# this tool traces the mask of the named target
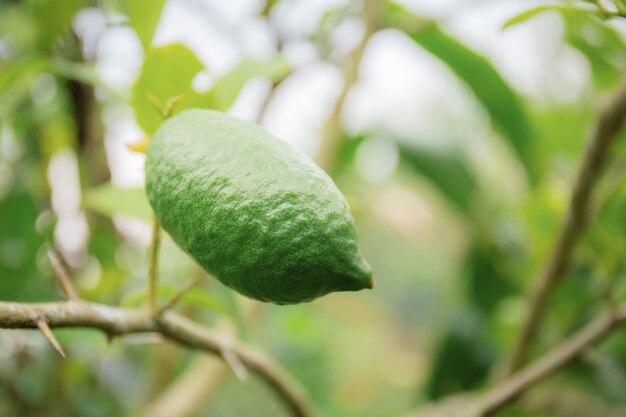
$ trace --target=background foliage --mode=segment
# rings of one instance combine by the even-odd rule
[[[80,0],[0,1],[0,300],[43,301],[61,298],[45,253],[50,245],[57,247],[72,272],[81,295],[92,301],[136,307],[144,303],[150,211],[141,188],[124,178],[141,175],[124,166],[133,151],[118,145],[122,141],[138,151],[166,114],[197,106],[238,113],[246,99],[256,104],[256,115],[243,115],[266,123],[285,88],[302,89],[297,77],[323,64],[344,80],[327,114],[311,135],[315,140],[310,152],[332,174],[354,209],[363,252],[373,267],[379,285],[373,292],[331,295],[309,304],[285,307],[252,304],[214,282],[166,239],[162,251],[160,297],[165,300],[193,278],[202,283],[187,293],[176,309],[200,322],[225,328],[269,352],[305,385],[323,416],[396,416],[421,403],[485,385],[497,363],[513,343],[526,312],[527,289],[548,258],[567,205],[576,170],[601,99],[621,84],[626,64],[626,49],[622,2],[600,7],[593,2],[517,5],[493,19],[489,13],[481,21],[506,27],[495,35],[526,37],[545,26],[558,27],[545,60],[575,63],[565,74],[547,66],[530,91],[503,70],[502,61],[459,36],[447,16],[430,16],[419,4],[327,2],[306,19],[308,29],[300,33],[281,28],[290,10],[307,1],[283,0],[243,6],[244,22],[236,28],[217,25],[223,4],[196,1]],[[215,361],[148,337],[107,341],[102,334],[85,330],[63,330],[56,332],[69,357],[61,360],[38,333],[0,331],[0,416],[62,416],[159,415],[150,408],[174,392],[180,414],[190,416],[285,415],[282,405],[259,379],[239,380]],[[626,299],[626,202],[624,137],[612,147],[610,160],[597,191],[597,219],[585,235],[534,345],[534,356],[583,325],[611,300]],[[539,401],[522,402],[501,414],[522,417],[573,415],[570,404],[584,416],[586,406],[626,415],[626,333],[616,334],[540,387],[536,395],[562,399],[559,407]],[[389,36],[440,75],[442,97],[401,86],[390,76],[383,86],[423,100],[422,110],[401,129],[386,123],[351,123],[346,108],[368,96],[366,53],[383,36]],[[212,68],[194,46],[211,38],[159,43],[157,30],[177,3],[218,13],[205,21],[227,38],[260,24],[274,44],[269,53],[243,53]],[[104,49],[96,45],[123,29],[142,60],[136,76],[106,76]],[[486,6],[458,1],[447,9],[451,15]],[[360,34],[349,48],[338,40],[352,24]],[[294,48],[312,51],[313,60],[294,59]]]

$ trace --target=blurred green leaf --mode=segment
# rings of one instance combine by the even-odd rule
[[[24,288],[32,285],[32,282],[37,280],[41,274],[35,261],[40,247],[44,242],[44,237],[36,231],[35,226],[36,220],[39,214],[35,196],[20,190],[15,190],[11,194],[0,200],[0,254],[0,300],[10,300],[23,299],[21,295]],[[43,286],[37,284],[35,288],[39,294],[43,292]]]
[[[23,51],[27,51],[31,52],[35,47],[37,31],[37,23],[35,18],[29,10],[21,4],[5,2],[0,2],[0,32],[4,42],[16,49],[16,52]]]
[[[204,67],[193,52],[183,45],[174,44],[166,46],[150,48],[147,52],[141,74],[133,89],[133,105],[138,123],[147,134],[155,131],[164,118],[163,113],[171,110],[172,115],[185,109],[198,107],[203,108],[211,108],[223,111],[229,110],[246,82],[255,77],[264,77],[276,81],[286,76],[291,69],[284,59],[278,57],[266,60],[257,60],[245,59],[217,80],[211,89],[205,93],[198,93],[192,89],[192,80]]]
[[[147,134],[153,133],[164,119],[161,109],[165,109],[168,102],[174,98],[178,98],[172,109],[174,113],[184,108],[196,106],[198,94],[192,89],[192,80],[204,67],[193,52],[183,45],[177,44],[172,44],[166,46],[149,48],[146,52],[141,73],[133,88],[132,105],[135,111],[137,122]],[[194,101],[194,105],[189,105],[190,99]],[[203,103],[206,108],[209,103]]]
[[[85,190],[83,198],[85,206],[105,216],[122,215],[139,218],[144,220],[151,221],[152,217],[152,211],[143,188],[124,189],[113,186],[110,182],[96,187]]]
[[[522,23],[542,13],[550,11],[555,11],[563,13],[572,13],[581,14],[598,13],[598,9],[590,4],[580,4],[576,5],[572,4],[560,4],[558,5],[544,5],[535,7],[525,11],[513,17],[506,22],[505,23],[502,28],[506,29],[518,24]]]
[[[288,75],[291,70],[289,63],[284,59],[280,57],[266,60],[260,60],[244,59],[237,65],[218,80],[210,91],[214,99],[215,108],[222,111],[228,110],[232,105],[238,96],[240,91],[249,80],[253,78],[260,77],[267,78],[273,81],[277,81]]]
[[[485,322],[470,310],[460,314],[443,336],[435,353],[429,377],[425,387],[427,398],[432,399],[438,399],[447,395],[476,388],[484,381],[488,374],[490,366],[495,358],[495,348],[486,335]]]
[[[626,44],[621,34],[613,27],[592,15],[568,14],[563,16],[565,27],[565,40],[584,55],[589,62],[596,85],[602,88],[611,88],[621,81],[626,67]]]
[[[419,45],[442,61],[462,80],[469,86],[478,100],[488,111],[494,124],[498,127],[513,149],[518,155],[532,179],[534,174],[534,169],[532,155],[532,128],[521,100],[488,60],[445,33],[435,24],[429,24],[409,34]]]
[[[542,145],[542,151],[541,155],[537,155],[537,160],[544,164],[552,160],[555,156],[566,155],[571,158],[578,158],[579,153],[583,148],[585,142],[585,138],[595,117],[593,106],[589,103],[582,104],[577,103],[573,105],[561,106],[555,106],[538,109],[533,112],[533,118],[535,122],[537,139]]]
[[[148,1],[142,0],[124,0],[125,10],[129,17],[131,26],[134,28],[145,50],[149,48],[153,37],[159,22],[162,10],[165,4],[165,0],[152,0]]]
[[[33,81],[37,75],[49,69],[49,61],[40,55],[28,55],[12,61],[7,65],[0,67],[0,120],[7,120],[24,104],[31,99],[30,93]]]
[[[102,80],[98,75],[94,64],[66,61],[67,60],[54,59],[50,65],[50,70],[58,76],[96,87],[99,87],[114,97],[122,101],[126,101],[125,93],[115,90],[105,83]]]
[[[65,0],[61,1],[51,0],[34,0],[27,3],[31,8],[31,13],[36,23],[37,37],[37,43],[38,47],[47,50],[52,48],[57,42],[59,37],[65,33],[70,33],[71,29],[72,18],[83,4],[83,0]]]
[[[419,148],[402,142],[398,142],[400,153],[401,161],[412,168],[417,173],[431,182],[449,202],[462,212],[467,212],[478,187],[475,177],[468,167],[467,163],[456,151],[448,151],[423,147]]]
[[[478,243],[474,243],[470,249],[466,258],[465,264],[468,276],[467,294],[470,302],[487,317],[496,310],[499,302],[505,298],[520,291],[511,282],[498,264],[498,259],[505,260],[507,256],[494,247],[490,247],[486,244]]]
[[[528,150],[532,136],[530,124],[525,111],[519,98],[499,74],[489,61],[446,34],[435,25],[431,25],[413,37],[417,43],[446,63],[455,74],[469,85],[476,95],[478,99],[486,108],[495,122],[510,140],[513,147],[525,162],[529,157]]]

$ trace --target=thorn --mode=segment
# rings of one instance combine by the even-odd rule
[[[47,322],[43,319],[39,319],[37,322],[38,327],[45,337],[60,355],[64,358],[66,358],[66,355],[60,344],[52,332]]]
[[[72,301],[78,301],[79,298],[75,289],[74,288],[68,273],[57,255],[53,249],[49,249],[47,253],[51,264],[57,278],[63,289],[65,293],[67,298]]]
[[[249,377],[249,373],[239,357],[230,346],[223,346],[221,350],[222,357],[238,379],[242,381],[246,381]]]
[[[186,293],[198,285],[201,279],[196,278],[191,281],[177,292],[169,301],[158,310],[158,315],[162,315],[166,311],[170,309],[177,304]]]

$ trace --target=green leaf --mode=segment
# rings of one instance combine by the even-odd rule
[[[417,173],[428,179],[452,205],[456,206],[462,212],[466,212],[477,189],[477,183],[465,160],[457,152],[412,146],[398,141],[398,146],[400,151],[401,161],[408,165]]]
[[[65,0],[61,1],[49,0],[34,0],[27,3],[35,22],[38,42],[38,47],[46,49],[52,49],[60,37],[71,32],[71,24],[74,14],[80,9],[83,4],[82,0]]]
[[[513,285],[512,285],[505,273],[498,265],[498,259],[505,259],[506,255],[496,247],[492,245],[476,242],[472,246],[467,255],[465,262],[468,276],[467,289],[467,294],[470,302],[478,308],[481,312],[487,316],[493,313],[501,300],[520,291]]]
[[[125,10],[130,20],[131,25],[135,30],[145,50],[149,48],[160,19],[165,0],[124,0]]]
[[[49,60],[39,55],[28,55],[15,59],[4,66],[0,66],[0,120],[7,120],[11,118],[13,114],[19,111],[20,107],[30,99],[30,94],[33,81],[38,74],[49,70]]]
[[[495,358],[495,348],[488,338],[486,324],[473,310],[467,310],[458,315],[440,341],[432,362],[432,367],[425,388],[428,399],[437,399],[458,392],[470,390],[479,386],[488,376],[489,368]]]
[[[533,136],[532,127],[521,100],[488,60],[445,33],[436,24],[429,24],[409,34],[413,40],[442,61],[462,80],[467,84],[474,93],[477,99],[487,110],[494,124],[501,132],[523,163],[532,179],[535,175],[532,153],[532,140]]]
[[[626,45],[622,37],[615,28],[590,15],[569,14],[563,16],[565,27],[565,40],[584,55],[590,64],[594,80],[597,86],[603,88],[613,88],[622,80],[626,58]]]
[[[503,24],[502,29],[506,29],[518,24],[522,23],[540,14],[550,11],[555,11],[563,13],[587,14],[591,13],[594,14],[598,14],[598,10],[596,7],[589,5],[587,7],[584,5],[572,5],[562,4],[560,5],[545,5],[532,8],[516,15]]]
[[[183,45],[174,44],[169,46],[151,48],[147,51],[141,74],[134,87],[132,103],[138,123],[147,134],[154,132],[163,120],[165,113],[175,114],[187,108],[210,108],[225,111],[231,107],[246,82],[255,77],[264,77],[274,81],[280,80],[291,71],[287,62],[279,57],[266,60],[257,60],[245,59],[216,81],[213,87],[207,93],[199,93],[193,90],[192,83],[193,79],[204,67],[193,52]]]
[[[289,74],[291,70],[290,66],[287,61],[280,57],[266,60],[259,60],[245,59],[218,80],[209,92],[213,96],[216,109],[224,111],[229,109],[235,101],[241,90],[248,81],[253,78],[260,77],[267,78],[274,82],[283,78]]]
[[[120,215],[124,215],[141,219],[151,221],[152,217],[152,211],[143,188],[124,189],[113,186],[110,182],[109,183],[85,190],[83,197],[85,206],[105,216]]]
[[[2,244],[0,248],[0,300],[9,300],[22,298],[25,288],[32,287],[37,293],[44,293],[47,287],[36,280],[41,280],[41,274],[35,261],[38,252],[44,241],[44,236],[37,232],[35,225],[39,212],[38,202],[36,197],[26,192],[15,189],[4,198],[0,197],[0,236],[2,236]],[[31,285],[34,281],[38,285]]]
[[[420,46],[441,60],[460,79],[465,82],[488,112],[494,124],[508,141],[510,145],[517,154],[526,168],[532,180],[536,180],[536,175],[533,162],[532,147],[533,129],[520,98],[502,77],[488,59],[472,50],[454,38],[442,31],[437,24],[417,17],[402,6],[391,1],[384,11],[384,18],[387,23],[404,31]]]
[[[179,97],[172,109],[172,114],[185,108],[202,104],[207,108],[209,103],[198,103],[198,94],[192,89],[192,80],[204,67],[194,53],[185,46],[178,44],[173,44],[165,46],[149,48],[146,52],[141,73],[133,88],[133,96],[132,103],[138,123],[147,134],[153,133],[164,119],[162,110],[166,110],[167,105],[173,98]]]

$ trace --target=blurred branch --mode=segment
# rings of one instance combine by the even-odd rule
[[[523,409],[556,417],[587,417],[591,416],[614,417],[622,417],[626,416],[626,406],[608,403],[604,400],[586,392],[580,390],[566,389],[560,387],[557,389],[544,390],[531,395],[524,399],[522,405]]]
[[[57,254],[53,249],[49,249],[47,253],[52,267],[58,280],[62,287],[64,291],[67,298],[72,301],[78,301],[79,298],[65,267],[63,265]]]
[[[200,280],[199,278],[193,279],[176,292],[164,305],[159,308],[157,314],[161,315],[166,311],[174,307],[182,298],[182,297],[199,284]]]
[[[607,158],[609,146],[622,128],[626,117],[626,85],[624,85],[600,111],[596,125],[592,132],[578,172],[565,221],[561,227],[557,241],[548,264],[536,281],[536,285],[530,297],[529,306],[530,310],[510,356],[497,372],[501,376],[507,376],[521,367],[527,355],[543,321],[551,296],[567,270],[576,244],[585,230],[590,216],[590,198],[592,190],[598,181]]]
[[[200,355],[190,361],[183,372],[170,384],[156,395],[154,399],[147,403],[137,415],[141,417],[185,417],[195,415],[198,411],[210,398],[213,391],[217,388],[228,373],[228,367],[221,361],[206,355]]]
[[[371,37],[378,29],[381,4],[381,0],[364,0],[363,11],[363,17],[365,26],[365,30],[362,38],[359,43],[349,55],[346,61],[342,66],[342,70],[344,78],[344,83],[330,116],[323,129],[320,147],[316,159],[317,164],[327,172],[332,174],[335,168],[336,158],[340,143],[339,140],[342,132],[341,121],[341,113],[346,99],[352,87],[358,80],[358,69],[365,49],[368,42]]]
[[[143,406],[137,416],[144,417],[186,417],[195,415],[202,406],[208,402],[214,392],[220,385],[228,374],[228,367],[224,362],[208,356],[202,355],[191,361],[172,383],[163,388],[152,400]],[[249,299],[244,299],[243,312],[246,321],[250,326],[259,317],[260,309],[263,305],[259,302]],[[226,319],[216,324],[217,328],[226,334],[232,334],[233,330]]]
[[[580,356],[590,347],[602,339],[620,326],[626,324],[626,305],[612,311],[592,322],[554,348],[535,362],[481,393],[473,394],[465,394],[450,397],[440,403],[430,404],[415,411],[411,416],[428,417],[485,417],[493,415],[532,387]]]
[[[144,311],[120,308],[93,303],[68,301],[62,302],[33,304],[25,303],[0,302],[0,328],[8,329],[29,328],[38,329],[40,320],[44,320],[50,328],[71,327],[82,327],[98,329],[110,336],[151,332],[157,333],[183,346],[204,351],[221,356],[223,351],[230,351],[237,356],[246,367],[261,376],[279,395],[294,416],[301,417],[312,417],[313,413],[307,397],[297,381],[292,378],[263,351],[237,342],[230,336],[210,329],[172,312],[167,312],[161,316],[154,317]]]

